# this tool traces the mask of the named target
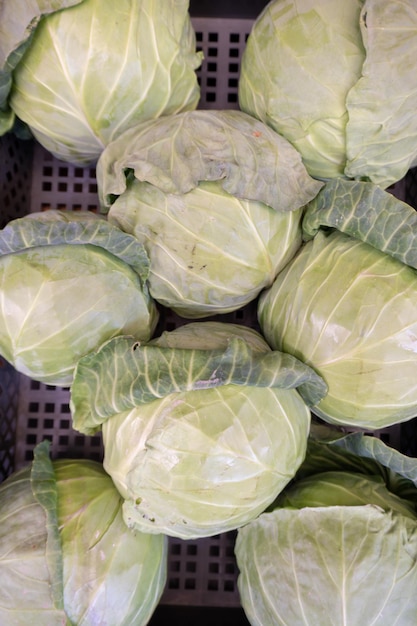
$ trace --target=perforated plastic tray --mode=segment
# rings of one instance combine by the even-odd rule
[[[51,457],[79,457],[101,460],[103,454],[101,436],[88,437],[82,436],[71,428],[69,405],[69,390],[42,384],[16,373],[10,365],[0,358],[0,480],[32,460],[34,446],[45,438],[51,441]],[[20,141],[11,136],[0,138],[0,184],[1,228],[10,220],[30,212],[54,209],[98,211],[97,187],[94,168],[83,168],[59,161],[37,144]],[[167,585],[161,603],[168,605],[219,607],[239,607],[239,598],[236,584],[238,572],[233,552],[235,534],[231,532],[210,538],[193,541],[170,540]],[[251,20],[193,18],[193,22],[197,36],[198,46],[204,51],[205,61],[198,73],[201,86],[201,108],[237,108],[237,84],[242,52],[252,24]],[[405,428],[395,427],[374,432],[375,436],[380,437],[396,448],[415,455],[415,423],[408,423]],[[417,198],[417,185],[412,174],[394,188],[395,194],[413,204],[413,198]],[[249,306],[222,319],[256,327],[256,306]],[[160,327],[169,330],[186,321],[167,311],[161,316]]]

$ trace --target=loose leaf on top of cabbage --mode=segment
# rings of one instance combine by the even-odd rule
[[[58,496],[55,476],[53,466],[49,454],[49,442],[44,441],[35,448],[34,457],[31,468],[31,485],[34,497],[44,510],[46,517],[46,527],[47,531],[46,552],[45,556],[50,574],[52,595],[55,607],[59,609],[64,609],[63,598],[63,570],[62,547],[59,532],[59,528],[57,508],[58,504]]]
[[[350,236],[367,243],[417,270],[417,212],[409,205],[373,183],[360,181],[348,181],[341,179],[334,179],[326,184],[314,199],[307,206],[303,221],[303,233],[306,240],[313,238],[320,228],[334,228]]]
[[[84,0],[31,0],[0,0],[0,136],[12,128],[14,120],[14,112],[8,108],[8,98],[12,83],[12,73],[30,43],[31,38],[43,16],[68,7],[78,4]]]
[[[195,110],[164,117],[132,127],[117,138],[103,151],[97,167],[101,208],[106,213],[115,196],[122,194],[126,188],[126,172],[132,170],[137,180],[149,182],[167,193],[184,194],[196,187],[200,181],[222,181],[223,188],[230,194],[240,198],[259,201],[280,211],[291,211],[301,207],[314,197],[322,186],[321,182],[312,179],[307,173],[299,154],[288,141],[258,120],[240,111],[226,110]]]
[[[78,213],[55,210],[45,212],[33,213],[21,218],[14,219],[0,231],[0,256],[17,252],[30,248],[66,244],[72,245],[89,244],[103,248],[132,267],[144,282],[148,278],[149,262],[144,246],[134,237],[122,231],[105,220],[89,212]]]
[[[322,380],[313,370],[290,355],[275,351],[260,352],[252,350],[243,339],[231,338],[227,348],[214,350],[166,348],[150,345],[143,345],[129,337],[116,337],[102,345],[97,352],[93,352],[80,359],[77,365],[71,390],[71,404],[74,428],[86,434],[92,434],[111,416],[176,392],[206,389],[231,384],[264,387],[297,388],[307,405],[314,405],[326,394],[326,387]]]
[[[375,183],[386,187],[404,177],[409,169],[417,163],[417,97],[415,63],[417,52],[417,6],[414,0],[402,0],[398,2],[375,0],[368,0],[362,9],[360,27],[366,52],[361,77],[348,93],[346,103],[349,114],[346,127],[347,147],[347,163],[344,175],[357,179],[367,177]]]

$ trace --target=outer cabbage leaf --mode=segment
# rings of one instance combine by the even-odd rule
[[[393,2],[389,0],[367,0],[362,10],[360,26],[366,53],[361,76],[348,94],[346,104],[349,116],[346,129],[347,143],[347,163],[344,174],[351,178],[366,178],[385,187],[403,178],[411,167],[417,163],[417,122],[415,113],[417,106],[417,93],[415,77],[415,60],[417,52],[417,8],[414,0],[404,0]]]
[[[59,572],[62,565],[62,557],[55,552],[49,559],[47,517],[45,511],[38,503],[32,492],[30,466],[9,477],[0,487],[0,620],[2,624],[17,623],[22,626],[31,626],[36,623],[40,626],[61,626],[67,623],[62,603],[62,578],[54,578],[53,574]]]
[[[308,240],[315,236],[319,229],[334,228],[356,239],[367,243],[407,265],[417,270],[417,213],[411,206],[370,182],[350,181],[336,179],[328,182],[314,199],[307,206],[302,224],[304,240]]]
[[[313,239],[305,244],[299,253],[280,274],[271,288],[261,296],[259,304],[259,317],[263,334],[274,349],[290,353],[311,366],[328,384],[328,393],[313,409],[314,413],[328,422],[374,429],[405,421],[415,416],[417,405],[417,389],[415,376],[417,324],[416,275],[415,270],[365,243],[337,231],[326,233],[320,230]]]
[[[290,355],[268,349],[263,352],[253,351],[243,338],[234,337],[232,332],[225,346],[210,350],[203,348],[162,347],[150,344],[142,345],[132,337],[116,337],[102,345],[97,351],[87,354],[78,361],[71,389],[71,405],[74,428],[85,434],[92,434],[106,421],[113,416],[133,408],[176,393],[233,385],[285,389],[296,388],[308,404],[314,405],[326,394],[326,387],[314,371]]]
[[[362,0],[325,0],[318,3],[313,0],[276,0],[269,3],[254,23],[243,54],[239,83],[239,103],[242,110],[265,122],[285,137],[299,150],[308,171],[314,177],[325,179],[343,175],[346,162],[346,126],[348,119],[346,104],[347,95],[360,76],[365,54],[359,26],[360,12],[363,4]]]
[[[197,110],[157,119],[148,123],[139,124],[125,132],[103,151],[97,166],[97,177],[102,211],[108,210],[115,198],[126,190],[126,171],[132,169],[137,180],[151,183],[165,193],[184,194],[192,190],[202,181],[219,181],[226,192],[239,198],[261,202],[279,211],[290,211],[300,208],[315,196],[323,184],[308,175],[299,154],[286,139],[258,120],[242,111],[224,110]]]
[[[386,513],[376,506],[350,506],[306,507],[299,510],[279,509],[264,514],[237,532],[236,553],[240,574],[238,582],[242,605],[252,626],[301,626],[322,624],[354,626],[361,624],[408,626],[414,621],[417,609],[415,590],[417,582],[417,523],[395,512]]]
[[[23,56],[14,70],[9,104],[19,118],[29,126],[37,140],[58,158],[82,164],[96,161],[104,146],[132,124],[196,107],[200,93],[195,71],[201,63],[202,55],[196,51],[195,35],[188,12],[188,0],[161,3],[156,0],[121,0],[115,3],[111,0],[84,0],[81,4],[49,15],[40,21]]]
[[[2,321],[0,329],[0,345],[3,356],[19,371],[43,382],[61,386],[71,384],[75,363],[81,356],[98,347],[104,341],[116,335],[128,333],[147,341],[153,333],[158,317],[156,306],[149,294],[146,279],[148,268],[147,256],[139,242],[100,219],[85,216],[66,218],[56,213],[45,216],[22,218],[11,223],[0,233],[0,281],[1,287],[0,314]]]

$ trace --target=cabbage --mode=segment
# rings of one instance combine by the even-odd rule
[[[414,0],[395,2],[385,0],[272,0],[255,21],[243,53],[239,85],[239,103],[242,110],[265,122],[289,140],[300,152],[308,172],[319,179],[339,177],[371,181],[385,188],[403,178],[409,169],[417,163],[417,123],[416,119],[417,95],[414,66],[417,47],[417,8]]]
[[[109,222],[136,237],[146,248],[150,261],[149,285],[151,294],[155,300],[186,318],[199,318],[214,314],[231,312],[254,300],[263,288],[270,285],[278,272],[293,256],[301,243],[300,223],[303,205],[314,197],[322,185],[308,176],[298,153],[288,142],[262,123],[239,111],[208,111],[198,110],[165,117],[152,122],[140,124],[124,133],[105,149],[98,162],[97,175],[102,211],[108,213]]]
[[[374,430],[412,419],[417,414],[417,387],[415,374],[417,365],[417,249],[416,240],[417,214],[411,207],[372,183],[334,179],[324,187],[306,209],[303,225],[305,242],[299,252],[279,275],[271,288],[262,294],[258,305],[259,321],[264,335],[271,347],[292,354],[312,367],[328,384],[328,394],[312,409],[315,414],[328,422]]]
[[[185,539],[209,536],[237,528],[255,517],[267,507],[292,477],[303,459],[310,422],[309,405],[315,403],[326,392],[322,380],[307,367],[289,355],[271,351],[258,332],[242,326],[218,322],[194,322],[178,328],[142,345],[126,336],[107,341],[98,351],[79,359],[71,389],[71,408],[74,429],[86,434],[92,434],[101,428],[104,447],[104,466],[124,499],[123,514],[127,526],[147,532],[161,533]]]
[[[0,106],[3,132],[12,125],[14,115],[28,126],[37,140],[49,151],[60,159],[83,165],[96,161],[104,146],[134,123],[195,108],[199,100],[200,92],[195,71],[201,63],[202,54],[196,51],[195,35],[188,12],[189,0],[162,3],[155,0],[123,0],[41,1],[34,8],[21,0],[2,0],[0,10],[3,44],[0,48]]]
[[[165,537],[130,531],[122,520],[121,499],[110,478],[99,463],[87,460],[60,460],[51,462],[48,455],[48,446],[45,442],[37,446],[32,464],[10,476],[0,487],[0,569],[1,573],[0,598],[0,623],[5,624],[56,626],[75,624],[79,626],[96,626],[100,624],[116,624],[120,626],[138,626],[147,624],[162,595],[166,578],[167,542]]]
[[[20,372],[47,384],[65,386],[71,383],[75,365],[79,357],[98,347],[105,340],[119,334],[131,333],[139,340],[148,340],[153,333],[158,317],[156,306],[149,294],[147,285],[148,261],[145,251],[136,239],[122,232],[94,214],[49,211],[44,213],[36,213],[11,221],[0,233],[0,353]]]
[[[354,626],[361,624],[380,626],[391,624],[408,626],[416,621],[417,601],[414,591],[417,579],[417,462],[388,447],[379,439],[357,433],[325,442],[310,438],[305,461],[291,484],[285,489],[267,511],[238,531],[235,549],[239,572],[238,584],[242,606],[252,626],[304,626],[321,624]]]

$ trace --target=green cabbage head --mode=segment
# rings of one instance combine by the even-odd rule
[[[415,0],[299,0],[271,0],[255,21],[243,54],[239,84],[239,101],[241,109],[263,121],[287,138],[301,153],[305,166],[311,175],[320,179],[339,177],[371,181],[385,188],[403,178],[409,169],[417,163],[417,86],[415,70],[415,58],[417,50],[417,9]]]
[[[285,139],[257,120],[239,111],[208,111],[198,110],[160,118],[151,123],[142,123],[124,133],[104,150],[98,163],[97,175],[103,212],[108,212],[108,221],[137,238],[145,247],[150,259],[149,288],[154,299],[184,317],[196,319],[219,313],[231,312],[253,301],[262,289],[270,285],[276,275],[293,256],[301,243],[301,218],[303,205],[316,195],[322,184],[307,175],[299,154]]]
[[[34,379],[51,385],[66,386],[71,383],[75,365],[79,357],[96,348],[104,341],[118,334],[131,333],[141,340],[148,340],[152,334],[158,319],[157,307],[149,294],[147,284],[148,258],[141,244],[134,238],[121,232],[101,218],[87,212],[48,211],[34,214],[11,221],[0,233],[0,353],[20,372]]]
[[[251,626],[315,626],[323,624],[330,626],[386,626],[390,625],[409,626],[414,623],[417,612],[417,600],[414,592],[417,581],[417,508],[416,461],[388,447],[379,439],[357,433],[325,443],[310,438],[305,460],[295,478],[268,510],[238,532],[235,549],[239,572],[238,585],[242,604]]]
[[[148,532],[161,533],[185,539],[212,536],[241,526],[261,513],[291,479],[304,457],[310,422],[309,406],[326,392],[320,378],[306,366],[288,355],[271,351],[259,333],[245,326],[218,322],[193,322],[166,333],[146,344],[122,337],[109,341],[94,353],[79,360],[71,391],[71,406],[74,428],[87,435],[102,428],[104,451],[104,466],[124,499],[123,512],[127,526]]]
[[[201,65],[201,53],[196,51],[196,40],[188,11],[189,1],[161,2],[157,0],[66,0],[31,3],[13,0],[3,0],[1,10],[0,83],[0,127],[12,126],[13,116],[28,126],[35,137],[43,146],[60,159],[81,164],[95,162],[106,144],[137,122],[196,108],[200,93],[195,70]]]
[[[328,386],[328,393],[313,409],[314,413],[328,422],[369,429],[378,429],[411,419],[417,414],[417,215],[414,209],[372,183],[333,179],[307,207],[303,222],[304,243],[297,254],[277,277],[272,287],[261,295],[258,310],[260,324],[264,335],[273,349],[288,352],[306,363],[322,376]]]
[[[86,460],[59,460],[50,462],[47,442],[37,446],[32,464],[10,476],[0,487],[0,622],[5,625],[14,624],[21,626],[95,626],[107,624],[122,626],[145,626],[154,612],[164,589],[166,574],[167,545],[165,536],[142,533],[128,529],[123,521],[120,496],[100,463]]]

